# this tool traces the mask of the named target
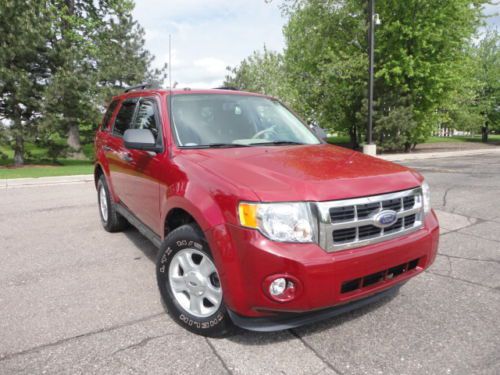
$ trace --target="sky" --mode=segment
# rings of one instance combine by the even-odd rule
[[[282,28],[285,22],[278,7],[279,0],[268,3],[264,0],[136,0],[136,6],[133,15],[146,31],[146,48],[156,57],[154,66],[161,66],[168,61],[168,35],[172,35],[172,82],[178,81],[178,87],[203,88],[213,88],[221,85],[226,74],[226,66],[233,67],[255,50],[261,50],[265,44],[271,50],[282,50],[284,46]]]
[[[287,20],[282,17],[279,7],[281,0],[136,0],[136,6],[133,15],[146,31],[146,48],[156,57],[154,66],[161,66],[168,61],[168,43],[169,33],[172,37],[172,82],[178,82],[178,87],[203,88],[213,88],[221,85],[226,74],[226,66],[235,67],[255,50],[261,50],[264,45],[271,50],[281,51],[285,46],[282,29]],[[500,28],[500,18],[498,15],[488,19],[488,25]],[[500,5],[489,5],[486,10],[487,15],[500,12]]]

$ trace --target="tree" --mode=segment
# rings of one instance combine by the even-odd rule
[[[377,58],[376,82],[377,106],[379,116],[385,116],[393,109],[403,105],[412,107],[413,118],[417,124],[409,139],[406,149],[424,141],[441,122],[440,111],[452,97],[470,82],[467,75],[468,67],[467,48],[477,29],[481,25],[483,0],[445,0],[437,2],[432,0],[408,0],[404,2],[396,0],[386,0],[377,3],[382,23],[376,34],[377,42],[376,54]]]
[[[440,110],[446,103],[450,103],[450,96],[462,84],[465,50],[481,22],[481,9],[486,0],[445,0],[437,2],[433,0],[379,0],[376,7],[383,23],[376,29],[376,43],[375,120],[391,118],[391,111],[397,110],[416,123],[408,135],[404,148],[408,150],[416,144],[425,140],[440,121]],[[353,144],[357,144],[364,134],[366,118],[367,49],[367,19],[366,12],[367,0],[292,0],[287,3],[285,10],[291,17],[285,29],[286,43],[285,62],[303,102],[304,111],[323,125],[331,124],[335,129],[349,133]]]
[[[477,78],[480,84],[477,94],[478,98],[478,105],[482,120],[482,133],[484,142],[488,142],[488,132],[492,129],[500,132],[500,36],[498,31],[489,30],[485,35],[475,50],[475,56],[478,63]]]
[[[154,80],[159,86],[165,78],[165,66],[159,69],[151,69],[153,57],[145,48],[144,31],[132,17],[134,2],[130,0],[47,0],[43,1],[25,0],[7,0],[2,2],[0,10],[0,116],[1,124],[9,134],[2,139],[12,139],[16,166],[24,163],[24,144],[26,140],[36,138],[54,151],[63,149],[62,141],[65,137],[72,155],[81,155],[80,129],[93,130],[100,117],[106,100],[125,87],[146,80]]]
[[[290,15],[290,19],[284,30],[287,45],[285,53],[285,60],[294,85],[300,94],[301,101],[300,110],[308,118],[324,127],[348,133],[354,146],[360,142],[365,120],[366,107],[365,96],[367,72],[366,21],[365,11],[360,1],[353,0],[341,1],[331,1],[311,0],[294,2],[287,10]]]
[[[57,34],[52,43],[55,54],[52,78],[48,87],[46,105],[47,115],[46,122],[67,135],[67,144],[72,152],[78,154],[81,148],[80,139],[80,126],[97,123],[101,112],[101,103],[127,86],[143,81],[147,78],[162,82],[160,75],[165,69],[155,71],[150,69],[153,58],[144,47],[144,31],[133,19],[131,13],[135,5],[132,0],[111,1],[102,1],[97,4],[91,0],[53,0],[59,10],[53,24]]]
[[[26,137],[33,131],[34,124],[39,120],[44,88],[45,83],[50,73],[47,60],[48,50],[46,39],[50,32],[50,18],[52,9],[42,2],[34,0],[4,0],[0,14],[0,76],[0,119],[9,123],[9,136],[14,153],[14,165],[22,165],[24,161],[24,149]]]
[[[154,58],[145,47],[144,30],[132,17],[132,11],[135,3],[131,0],[121,0],[111,9],[109,21],[103,27],[95,41],[98,52],[97,84],[101,92],[101,97],[105,100],[109,100],[111,96],[131,85],[147,81],[160,86],[166,78],[167,64],[155,69],[151,68]]]
[[[284,101],[290,105],[294,106],[296,99],[293,89],[289,81],[284,62],[283,55],[274,51],[270,51],[264,46],[263,51],[254,51],[251,56],[246,58],[235,68],[227,68],[228,72],[223,85],[251,92],[255,92],[276,97]]]

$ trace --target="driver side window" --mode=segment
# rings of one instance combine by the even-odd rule
[[[138,111],[133,124],[132,124],[131,128],[136,129],[147,129],[151,131],[156,141],[158,140],[159,130],[159,125],[157,119],[155,102],[151,99],[142,99],[139,105]]]

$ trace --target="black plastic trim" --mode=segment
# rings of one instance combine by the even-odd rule
[[[254,318],[241,316],[228,309],[230,317],[235,325],[247,330],[263,332],[270,332],[284,330],[298,327],[334,317],[357,309],[375,302],[381,299],[395,295],[404,282],[381,292],[349,303],[317,311],[305,313],[283,313],[280,315],[269,317],[264,317]]]
[[[129,209],[122,205],[121,203],[116,204],[116,209],[118,213],[125,217],[130,223],[132,225],[143,235],[147,238],[158,248],[160,248],[162,242],[160,236],[158,235],[133,214]]]

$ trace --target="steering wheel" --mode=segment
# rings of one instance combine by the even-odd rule
[[[272,126],[269,128],[265,129],[258,132],[251,138],[254,139],[265,139],[269,140],[270,138],[267,136],[266,135],[272,134],[278,135]]]

